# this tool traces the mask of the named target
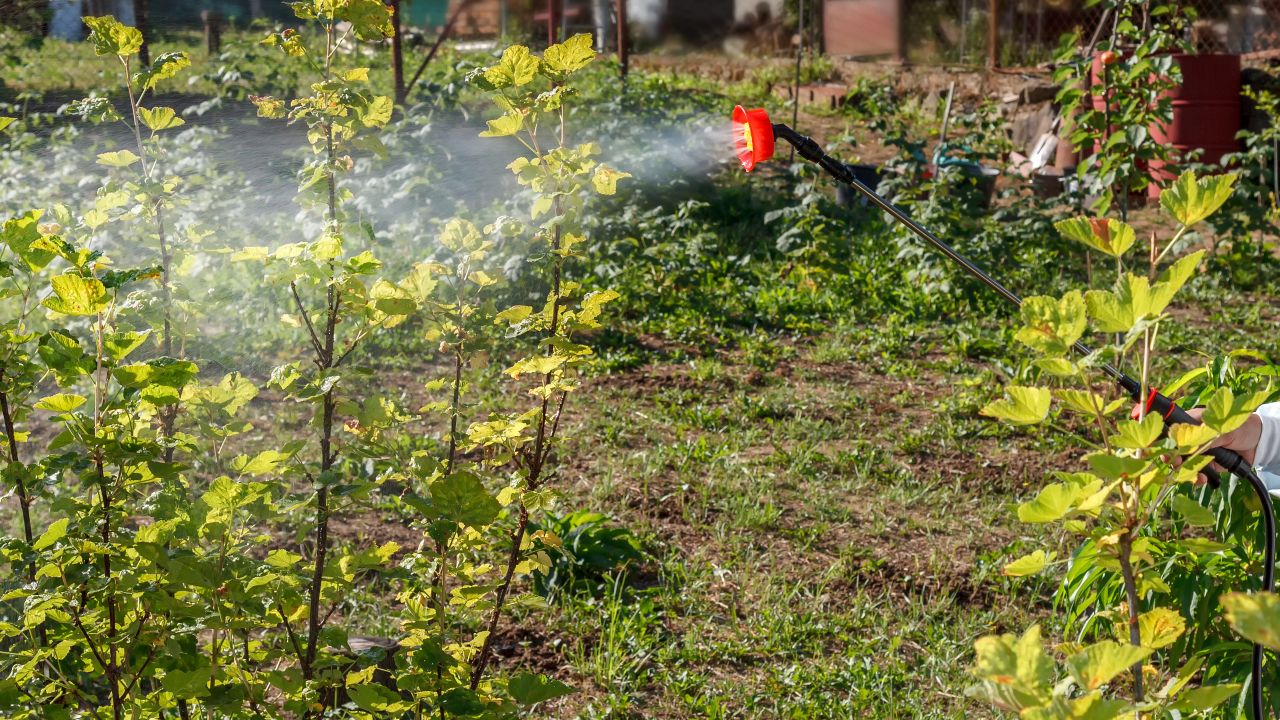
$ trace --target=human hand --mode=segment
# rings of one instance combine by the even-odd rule
[[[1262,430],[1262,422],[1258,414],[1251,414],[1240,427],[1228,433],[1222,434],[1209,443],[1209,448],[1221,447],[1237,452],[1248,464],[1253,465]],[[1194,408],[1186,412],[1199,422],[1205,408]],[[1196,481],[1196,485],[1207,483],[1207,477],[1201,472]],[[1220,467],[1215,461],[1211,467],[1220,472],[1225,472],[1225,468]],[[1175,468],[1181,464],[1183,458],[1179,457],[1174,459]]]

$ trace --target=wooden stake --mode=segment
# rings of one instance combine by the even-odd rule
[[[989,66],[993,69],[997,68],[999,64],[998,54],[999,50],[999,15],[1000,5],[999,0],[990,0],[989,29]]]
[[[617,0],[617,20],[618,42],[618,52],[620,67],[620,76],[625,79],[628,74],[628,49],[629,39],[626,12],[626,0]]]
[[[556,0],[548,0],[548,39],[549,47],[556,44],[557,4]]]
[[[147,0],[133,0],[134,13],[135,17],[135,26],[141,32],[143,40],[139,52],[139,59],[143,66],[150,66],[149,43],[149,37],[147,19]]]
[[[406,92],[404,76],[401,27],[402,23],[401,10],[401,0],[390,0],[390,6],[392,13],[392,21],[393,29],[391,50],[392,54],[392,63],[395,100],[397,105],[403,105],[406,100]]]

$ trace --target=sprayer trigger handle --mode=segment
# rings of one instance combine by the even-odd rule
[[[1200,425],[1202,423],[1192,416],[1166,396],[1152,389],[1147,406],[1148,412],[1158,413],[1163,417],[1166,427],[1176,424]],[[1218,464],[1232,472],[1243,460],[1238,454],[1224,448],[1216,448],[1206,453],[1215,458]],[[1202,471],[1206,477],[1211,488],[1218,489],[1221,485],[1221,478],[1218,472],[1210,466],[1206,466]]]

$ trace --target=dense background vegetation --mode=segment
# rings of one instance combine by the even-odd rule
[[[624,82],[603,58],[577,72],[563,124],[567,148],[598,142],[603,162],[632,174],[611,194],[586,193],[577,228],[584,241],[555,267],[583,285],[573,303],[605,289],[619,293],[584,337],[595,351],[577,365],[590,398],[567,406],[552,476],[561,493],[524,520],[507,510],[494,522],[494,548],[517,527],[560,540],[516,588],[522,599],[490,639],[501,679],[545,675],[580,689],[537,711],[584,717],[948,717],[974,711],[962,694],[975,638],[1042,622],[1049,637],[1083,640],[1099,630],[1085,615],[1053,616],[1055,577],[1009,578],[1003,566],[1034,548],[1071,549],[1060,531],[1017,523],[1009,509],[1034,494],[1047,469],[1065,469],[1087,450],[1083,442],[1047,429],[1010,429],[977,414],[1005,385],[1038,378],[1033,354],[1012,341],[1018,325],[1012,311],[864,205],[837,206],[832,183],[809,167],[777,161],[748,177],[733,164],[726,119],[735,103],[781,110],[766,73],[730,87],[686,76],[634,73]],[[282,491],[257,489],[247,475],[273,473],[247,464],[314,434],[311,411],[272,368],[313,361],[307,330],[290,295],[265,282],[253,248],[316,242],[336,220],[292,201],[316,170],[305,124],[261,118],[250,97],[307,98],[326,74],[305,59],[259,43],[271,26],[230,35],[220,57],[200,59],[189,36],[161,38],[151,52],[191,51],[193,66],[156,82],[148,107],[169,107],[186,123],[149,139],[156,177],[182,178],[165,220],[178,245],[171,258],[180,349],[142,344],[133,360],[175,356],[194,362],[207,407],[184,395],[179,425],[200,439],[181,473],[194,494],[207,492],[222,475],[240,473],[273,507],[245,498],[244,554],[260,564],[272,553],[313,555],[314,495],[298,476],[280,472]],[[455,458],[449,418],[484,421],[528,404],[503,371],[539,344],[524,337],[482,348],[440,341],[466,323],[425,312],[377,328],[352,356],[371,378],[345,390],[366,424],[385,421],[369,452],[357,443],[334,466],[359,496],[330,520],[330,553],[355,560],[342,592],[325,598],[328,625],[346,634],[398,639],[429,610],[407,601],[439,540],[413,503],[415,457]],[[497,281],[474,303],[481,315],[516,305],[542,307],[552,286],[547,255],[516,239],[539,194],[505,169],[523,150],[513,138],[476,138],[501,112],[467,73],[502,63],[498,53],[446,51],[382,126],[361,127],[386,150],[357,145],[336,184],[351,193],[341,218],[350,255],[368,251],[382,263],[376,274],[399,281],[432,262],[451,267],[479,247],[458,221],[486,229],[481,262]],[[86,244],[123,268],[148,266],[155,258],[154,230],[111,203],[126,181],[99,156],[136,147],[127,127],[99,121],[107,105],[128,116],[127,75],[111,53],[3,33],[3,114],[18,120],[1,131],[0,208],[5,219],[43,208],[42,222],[82,228],[91,211],[115,214]],[[1006,179],[990,209],[961,175],[923,176],[923,151],[935,144],[940,111],[863,77],[842,110],[802,115],[802,128],[850,161],[879,143],[895,149],[884,189],[934,231],[1026,296],[1110,285],[1116,272],[1053,227],[1087,206],[1078,194],[1040,200],[1017,181]],[[1205,272],[1187,284],[1153,363],[1157,386],[1231,348],[1276,357],[1269,219],[1255,211],[1271,182],[1262,150],[1243,158],[1239,189],[1215,219],[1185,236],[1175,255],[1206,246]],[[995,163],[1009,147],[998,109],[974,102],[953,125],[956,154]],[[146,690],[226,709],[246,700],[200,667],[167,664],[168,682],[145,678]],[[22,513],[13,496],[3,509],[11,556],[3,620],[29,631]],[[263,627],[221,626],[206,616],[177,655],[226,637],[250,665],[279,650]],[[368,67],[367,97],[391,94],[388,53],[382,44],[351,43],[332,54],[332,77]],[[36,536],[47,536],[58,508],[83,492],[47,463],[29,512]],[[58,432],[47,420],[67,410],[55,404],[31,410],[20,460],[35,467]],[[329,692],[291,712],[388,712],[389,697]],[[28,314],[23,330],[92,337],[90,322]],[[384,655],[333,634],[312,640],[365,669]],[[30,401],[68,390],[37,371]],[[447,381],[465,362],[470,383],[450,401]],[[495,454],[458,447],[459,457],[479,468]],[[12,709],[27,702],[12,681],[0,693]],[[1130,218],[1142,230],[1160,221],[1153,206]],[[394,422],[371,412],[373,397],[387,402]],[[474,629],[480,621],[459,614],[456,627]],[[439,658],[417,668],[439,678]],[[314,22],[305,39],[324,45]]]

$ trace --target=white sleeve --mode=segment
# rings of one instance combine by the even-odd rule
[[[1256,450],[1254,462],[1254,467],[1266,467],[1280,462],[1280,403],[1269,403],[1258,408],[1257,413],[1262,423],[1262,427],[1259,442]]]

